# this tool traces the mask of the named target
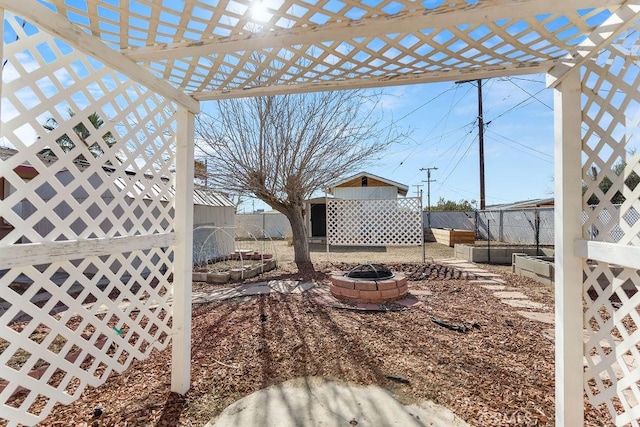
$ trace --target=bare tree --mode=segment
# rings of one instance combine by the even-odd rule
[[[198,148],[209,157],[213,173],[211,177],[217,187],[239,194],[251,194],[286,216],[291,224],[296,264],[300,270],[312,268],[309,252],[304,203],[314,191],[326,188],[328,184],[347,174],[355,172],[401,137],[393,126],[380,127],[380,115],[374,114],[380,98],[379,94],[371,95],[361,91],[334,91],[218,101],[213,114],[200,114],[196,127]]]

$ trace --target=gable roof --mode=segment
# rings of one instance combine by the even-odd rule
[[[397,192],[402,196],[406,196],[408,190],[408,186],[403,184],[377,175],[362,171],[354,175],[345,178],[330,185],[327,189],[327,193],[333,194],[333,189],[341,185],[360,178],[365,177],[374,179],[385,183],[389,185],[397,188]]]
[[[224,193],[219,192],[204,188],[195,188],[194,191],[194,199],[193,201],[194,205],[216,207],[235,207],[235,206]]]

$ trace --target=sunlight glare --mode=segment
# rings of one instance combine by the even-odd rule
[[[252,3],[250,10],[253,20],[260,22],[266,22],[270,20],[273,15],[269,12],[266,6],[260,1],[256,1]]]

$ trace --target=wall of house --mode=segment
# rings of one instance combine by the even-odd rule
[[[370,186],[366,187],[337,187],[333,189],[334,198],[345,199],[359,200],[368,199],[393,199],[397,198],[397,188],[390,186],[379,186],[373,187]]]

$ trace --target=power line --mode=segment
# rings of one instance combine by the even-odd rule
[[[411,157],[422,153],[427,150],[431,149],[437,145],[443,142],[443,137],[447,137],[460,131],[464,129],[470,125],[475,124],[475,120],[471,122],[447,132],[443,132],[441,135],[437,135],[430,138],[425,138],[419,142],[416,142],[417,145],[411,148],[411,150],[399,164],[395,167],[391,173],[395,172],[400,166],[403,166],[405,161]],[[435,140],[438,139],[435,143],[424,146],[421,145],[431,140]],[[449,150],[454,146],[452,146],[437,158],[440,158]],[[421,149],[417,150],[418,146]]]
[[[450,87],[432,98],[428,100],[413,110],[407,113],[403,116],[384,127],[380,130],[384,130],[390,127],[394,124],[405,119],[406,118],[440,97],[454,89],[454,87]]]
[[[536,83],[545,84],[547,83],[543,80],[530,79],[521,77],[512,76],[508,77],[510,76],[504,78],[505,80],[507,79],[511,79],[525,81]]]
[[[416,144],[402,161],[396,166],[391,173],[395,172],[399,167],[403,165],[406,160],[413,155],[421,153],[430,148],[442,142],[443,137],[454,133],[467,126],[466,125],[448,132],[448,133],[443,132],[439,135],[432,138],[429,138],[432,133],[436,130],[443,121],[449,117],[450,113],[453,109],[453,107],[457,106],[471,89],[470,87],[462,96],[458,101],[447,110],[447,114],[440,119],[422,139],[421,141],[416,143]],[[439,139],[439,141],[418,151],[415,149],[431,139]],[[453,89],[457,92],[458,85],[454,85],[454,87],[450,88],[428,101],[429,103]],[[426,103],[409,113],[409,115],[426,105]],[[451,103],[455,100],[455,93]],[[408,115],[404,115],[400,120],[401,120]]]
[[[486,123],[489,124],[499,118],[523,106],[523,104],[528,103],[532,100],[530,99],[535,99],[534,96],[539,94],[543,92],[546,88],[544,88],[539,91],[518,103],[502,113],[495,117],[491,120]]]
[[[451,150],[452,150],[455,146],[456,150],[451,157],[451,158],[447,164],[444,169],[448,171],[449,167],[456,158],[458,153],[471,133],[473,131],[469,131],[465,133],[465,137],[460,140],[458,144],[451,145],[451,146],[432,161],[434,162],[440,159]],[[475,126],[475,120],[471,123]]]
[[[546,107],[550,110],[553,111],[553,107],[548,105],[537,97],[538,96],[535,96],[545,90],[543,89],[535,94],[532,94],[528,91],[516,83],[511,78],[507,77],[507,80],[532,98],[534,99]]]
[[[468,146],[463,155],[459,158],[457,163],[455,164],[453,168],[444,179],[443,179],[438,188],[438,190],[440,190],[444,184],[451,175],[456,169],[461,162],[466,156],[469,152],[475,141],[475,137]]]
[[[503,135],[499,134],[490,128],[486,130],[494,135],[504,139],[512,143],[539,154],[549,158],[553,160],[553,155],[551,155],[542,151],[528,146],[518,142],[510,138]],[[526,152],[522,150],[518,151],[524,152]],[[549,160],[543,159],[541,159],[547,161]],[[553,163],[553,161],[550,162]]]

